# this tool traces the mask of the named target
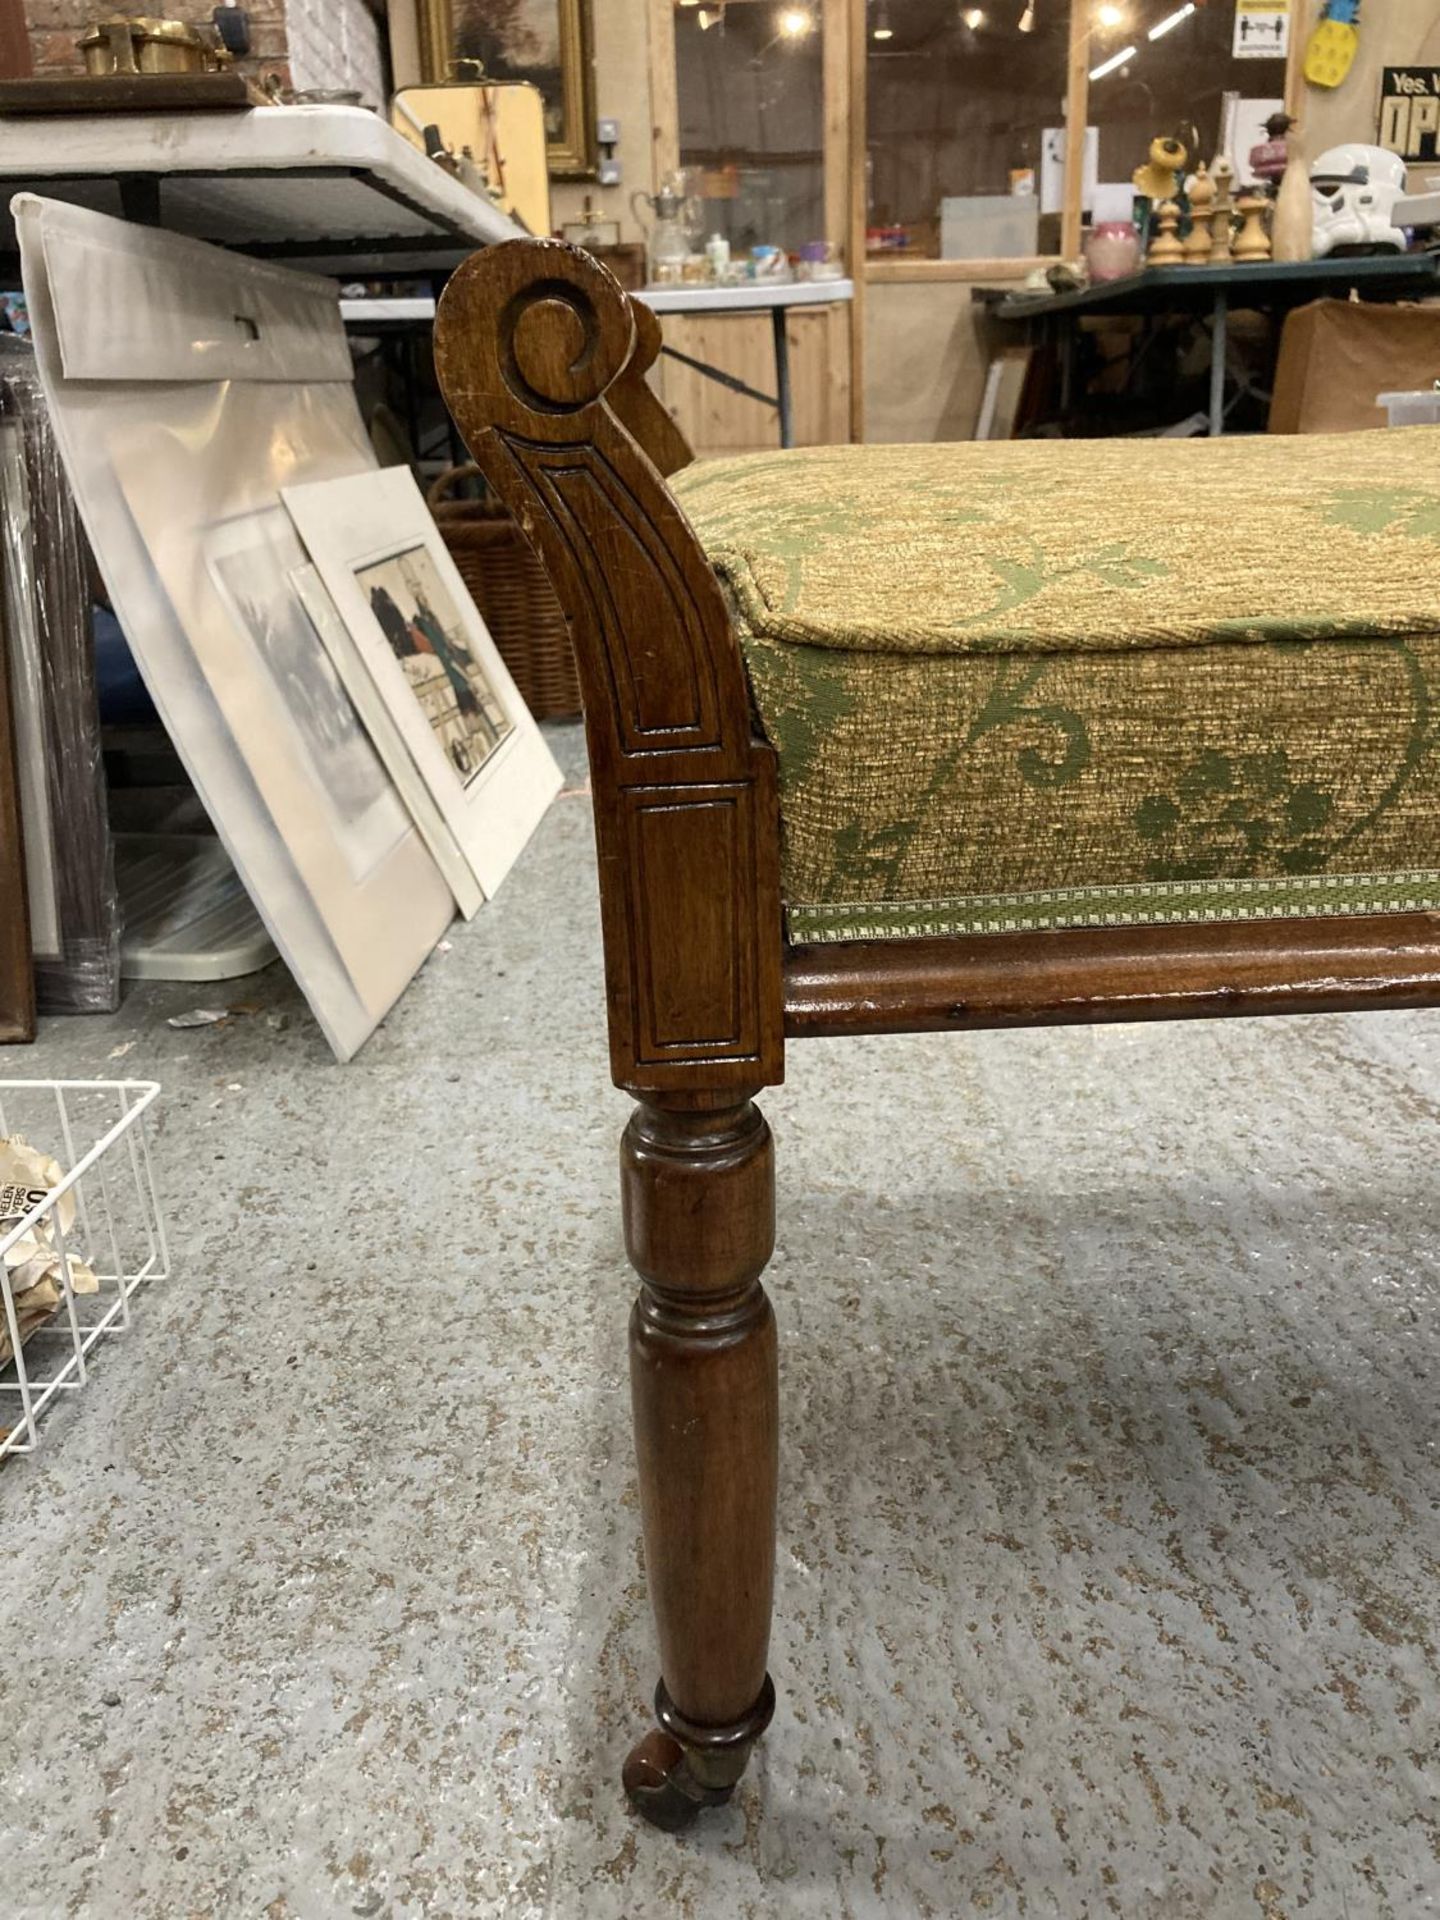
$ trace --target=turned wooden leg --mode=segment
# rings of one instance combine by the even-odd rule
[[[631,1753],[623,1773],[627,1794],[648,1819],[669,1829],[683,1826],[703,1805],[727,1801],[775,1707],[766,1665],[773,1583],[778,1434],[776,1337],[773,1313],[759,1280],[774,1243],[773,1146],[765,1120],[750,1101],[658,1097],[636,1109],[622,1142],[622,1183],[627,1249],[643,1284],[631,1319],[631,1376],[647,1573],[662,1658],[656,1705],[660,1726]]]

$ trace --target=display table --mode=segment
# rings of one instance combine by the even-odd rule
[[[12,117],[0,121],[0,198],[5,204],[0,250],[14,257],[16,242],[7,204],[13,194],[28,190],[318,272],[360,278],[446,273],[477,248],[521,234],[511,219],[445,173],[372,112],[348,106],[295,106],[171,115],[99,113]]]
[[[776,394],[765,394],[730,373],[667,345],[661,351],[722,385],[777,409],[781,447],[793,446],[793,422],[786,313],[791,308],[852,301],[853,281],[846,279],[775,284],[751,283],[736,286],[664,285],[641,288],[634,294],[657,314],[770,313],[776,372]],[[426,298],[344,300],[340,303],[345,324],[361,333],[380,333],[416,327],[428,328],[434,320],[435,302]]]
[[[1063,406],[1068,405],[1080,319],[1100,314],[1161,318],[1178,314],[1209,318],[1212,339],[1209,426],[1211,436],[1224,432],[1224,391],[1227,316],[1233,308],[1280,312],[1317,298],[1356,296],[1373,300],[1417,299],[1440,293],[1440,252],[1293,262],[1232,263],[1211,267],[1165,266],[1072,292],[1038,294],[978,288],[974,295],[998,321],[1039,324],[1060,352]]]
[[[793,422],[786,313],[789,308],[852,301],[853,281],[845,279],[768,284],[755,281],[735,286],[691,285],[658,285],[639,289],[635,295],[657,314],[770,313],[776,372],[776,395],[764,394],[727,372],[667,345],[661,351],[725,387],[777,408],[781,447],[793,447]]]

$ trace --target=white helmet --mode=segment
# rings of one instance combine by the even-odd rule
[[[1315,257],[1325,257],[1341,249],[1369,252],[1406,250],[1406,233],[1392,222],[1395,202],[1406,193],[1406,164],[1399,156],[1379,146],[1352,143],[1326,150],[1311,163],[1310,174],[1314,207]]]

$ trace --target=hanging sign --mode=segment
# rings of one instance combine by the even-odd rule
[[[1235,9],[1232,55],[1235,59],[1269,59],[1284,58],[1288,52],[1289,34],[1289,0],[1240,0]]]
[[[1387,67],[1382,70],[1379,133],[1379,144],[1409,161],[1436,161],[1440,155],[1440,67]]]

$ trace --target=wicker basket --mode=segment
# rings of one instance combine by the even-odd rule
[[[564,616],[544,571],[513,517],[495,502],[448,499],[456,484],[480,473],[475,466],[459,466],[441,474],[428,490],[428,503],[449,550],[525,702],[536,719],[577,715],[582,707],[572,647]]]

